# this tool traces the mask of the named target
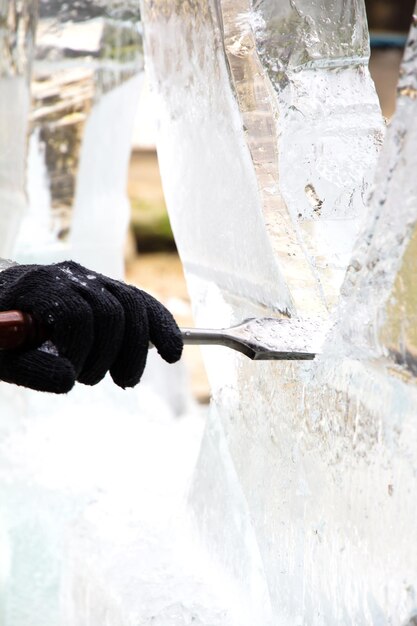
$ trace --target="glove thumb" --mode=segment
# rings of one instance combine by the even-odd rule
[[[0,354],[0,379],[6,382],[30,388],[35,390],[60,394],[69,392],[74,385],[76,375],[73,367],[68,359],[37,349],[32,350],[18,351],[2,351]]]

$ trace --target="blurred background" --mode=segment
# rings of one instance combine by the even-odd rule
[[[155,147],[155,122],[150,92],[145,85],[140,101],[136,120],[129,172],[128,191],[131,207],[131,221],[125,255],[127,280],[151,292],[171,310],[180,324],[186,326],[192,325],[192,314],[180,260],[177,253],[166,209]],[[404,47],[415,3],[415,0],[366,0],[371,46],[370,71],[376,86],[383,114],[388,123],[395,110],[396,86]],[[198,402],[205,403],[209,398],[209,389],[198,346],[186,346],[185,356],[193,394]]]

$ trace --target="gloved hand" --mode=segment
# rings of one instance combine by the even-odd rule
[[[0,272],[0,311],[16,309],[31,313],[36,320],[41,321],[46,327],[50,341],[40,348],[0,351],[0,380],[42,391],[65,393],[69,391],[76,380],[89,386],[98,383],[109,370],[115,383],[123,388],[135,386],[139,381],[146,363],[149,340],[154,344],[162,358],[171,364],[180,359],[183,344],[180,332],[172,316],[167,309],[150,295],[136,288],[91,271],[72,261],[45,266],[35,265],[17,265]]]

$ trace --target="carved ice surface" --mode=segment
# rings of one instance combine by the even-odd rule
[[[320,353],[329,329],[321,320],[313,319],[262,318],[247,319],[243,324],[233,328],[231,335],[237,337],[245,342],[261,355],[263,351],[270,352],[305,352]]]
[[[152,59],[147,68],[160,96],[157,101],[160,124],[158,154],[164,179],[163,184],[168,206],[175,206],[176,210],[171,212],[172,225],[181,242],[181,257],[187,272],[212,280],[231,291],[237,290],[235,277],[239,275],[239,292],[281,310],[292,308],[291,300],[276,265],[271,246],[264,231],[261,205],[256,177],[253,171],[238,108],[230,82],[216,17],[212,7],[203,2],[195,6],[186,1],[180,12],[174,3],[144,5],[148,46]],[[164,20],[158,18],[166,11]]]
[[[333,20],[327,30],[341,30],[339,46],[345,54],[326,64],[323,57],[296,67],[288,65],[281,85],[264,60],[285,57],[285,40],[273,41],[274,47],[269,51],[269,29],[289,27],[268,19],[268,5],[224,1],[218,4],[218,13],[208,1],[195,8],[185,2],[181,12],[173,4],[144,4],[148,48],[152,61],[148,67],[158,92],[160,111],[159,155],[168,205],[176,207],[170,214],[176,236],[181,239],[180,251],[187,273],[214,282],[222,288],[278,310],[307,315],[323,315],[334,305],[363,212],[384,129],[377,99],[366,65],[368,49],[365,26],[355,26],[363,21],[363,6],[344,2],[357,21],[347,21],[344,30]],[[327,3],[319,3],[314,14],[306,19],[311,29],[324,21],[328,23]],[[279,7],[293,26],[300,11],[295,3],[270,3]],[[302,18],[297,32],[291,34],[299,47],[305,39]],[[194,165],[177,174],[185,159]],[[179,158],[175,171],[170,163]],[[183,146],[178,158],[178,145]]]
[[[376,157],[383,138],[383,126],[375,91],[367,66],[369,47],[364,4],[355,0],[347,2],[324,1],[312,4],[298,0],[293,2],[260,1],[251,4],[244,2],[221,2],[225,35],[226,52],[261,190],[268,231],[275,244],[274,249],[284,271],[299,313],[311,313],[313,297],[326,308],[332,308],[337,301],[340,286],[364,212],[369,188],[373,180]],[[313,274],[307,299],[305,295],[309,272]],[[299,275],[304,274],[303,287],[300,294]],[[297,280],[291,277],[298,261]],[[300,261],[305,255],[308,261],[307,266]]]
[[[330,335],[326,353],[314,363],[253,363],[232,352],[209,347],[203,351],[213,394],[212,408],[188,500],[196,526],[212,555],[234,576],[260,624],[290,624],[405,623],[416,612],[417,562],[414,503],[417,496],[415,450],[417,439],[415,415],[417,396],[410,373],[412,360],[407,348],[406,369],[387,369],[385,361],[369,350],[356,359],[355,342],[362,344],[362,327],[368,315],[382,345],[386,326],[372,321],[375,305],[381,318],[410,346],[415,310],[411,237],[417,209],[415,194],[415,44],[411,33],[400,90],[399,107],[378,166],[374,196],[366,213],[383,134],[382,119],[367,68],[368,45],[363,1],[257,2],[229,0],[174,3],[142,0],[146,56],[160,117],[159,155],[167,203],[193,301],[197,325],[227,327],[249,317],[273,315],[277,310],[321,320],[337,307],[340,289],[358,230],[366,220],[370,242],[362,257],[360,242],[347,278],[340,325],[347,341],[341,346],[339,330]],[[407,290],[409,304],[395,308],[395,296],[385,308],[394,280],[401,304]],[[254,579],[267,589],[268,599],[254,593]],[[351,287],[349,280],[356,270],[359,278]],[[409,261],[402,253],[409,247]]]
[[[417,25],[414,21],[405,52],[398,87],[397,110],[388,131],[375,184],[375,189],[371,202],[371,211],[362,233],[361,244],[355,252],[344,285],[345,298],[343,311],[342,332],[347,340],[376,355],[390,355],[393,360],[410,368],[412,373],[416,374],[417,341],[416,326],[416,291],[415,256],[417,252],[416,225],[417,192],[415,182],[415,173],[417,165],[417,98]]]

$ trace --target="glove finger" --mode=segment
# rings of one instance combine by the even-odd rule
[[[45,284],[51,284],[51,278],[46,269],[42,268],[37,272],[30,273],[30,266],[21,265],[23,266],[13,266],[5,270],[0,273],[0,309],[2,310],[22,308],[27,301],[30,301],[32,305],[36,302],[37,297],[44,299]],[[53,283],[51,286],[51,292],[55,293],[55,286]],[[57,285],[58,291],[60,286]]]
[[[29,350],[24,352],[16,351],[3,351],[0,355],[0,379],[6,382],[30,388],[39,391],[61,394],[69,392],[75,383],[75,371],[70,361],[59,356],[40,350]]]
[[[146,306],[147,314],[149,325],[149,333],[151,341],[157,349],[162,358],[169,363],[173,363],[177,361],[181,358],[183,347],[183,340],[179,329],[171,313],[159,302],[147,293],[141,292]]]
[[[77,375],[81,371],[89,354],[93,339],[93,315],[91,309],[86,302],[75,293],[60,295],[58,299],[53,300],[47,305],[37,304],[36,310],[31,310],[30,304],[22,306],[22,310],[33,313],[35,318],[41,320],[49,331],[50,339],[56,347],[60,356],[67,358],[72,364]]]
[[[93,340],[93,315],[90,307],[86,301],[73,290],[68,288],[61,279],[60,272],[53,276],[47,267],[38,267],[35,272],[30,272],[20,277],[21,267],[16,268],[12,267],[4,272],[15,270],[19,277],[12,289],[6,289],[4,294],[0,294],[0,307],[16,308],[34,315],[34,317],[45,325],[51,339],[57,348],[60,355],[68,359],[74,367],[76,374],[80,371],[89,353]]]
[[[119,353],[110,371],[111,376],[116,384],[123,388],[135,386],[141,379],[146,363],[149,344],[149,331],[146,307],[143,300],[142,293],[139,289],[119,283],[109,281],[107,287],[119,301],[124,309],[125,319],[125,330]]]
[[[125,316],[123,308],[119,301],[104,287],[102,282],[97,278],[97,287],[92,290],[90,286],[75,285],[74,288],[90,306],[94,321],[93,341],[89,353],[77,378],[79,382],[88,385],[94,385],[100,381],[110,369],[118,356],[122,342],[125,326]]]
[[[97,293],[97,289],[100,289],[100,301],[103,296],[102,285],[108,293],[113,295],[123,309],[124,327],[122,329],[122,313],[117,320],[117,331],[120,330],[120,338],[116,341],[113,330],[113,339],[110,332],[106,323],[106,338],[113,342],[113,347],[119,344],[118,352],[110,368],[110,373],[115,383],[123,388],[134,386],[138,383],[142,375],[146,362],[149,340],[148,325],[145,306],[140,296],[141,292],[120,282],[112,280],[95,272],[89,270],[72,261],[68,261],[59,265],[68,276],[75,277],[80,284],[84,282]],[[90,302],[94,310],[96,305],[100,311],[100,302]],[[82,382],[86,382],[84,375],[78,379]],[[89,294],[85,293],[83,297],[88,298]],[[93,347],[92,355],[97,348]]]

